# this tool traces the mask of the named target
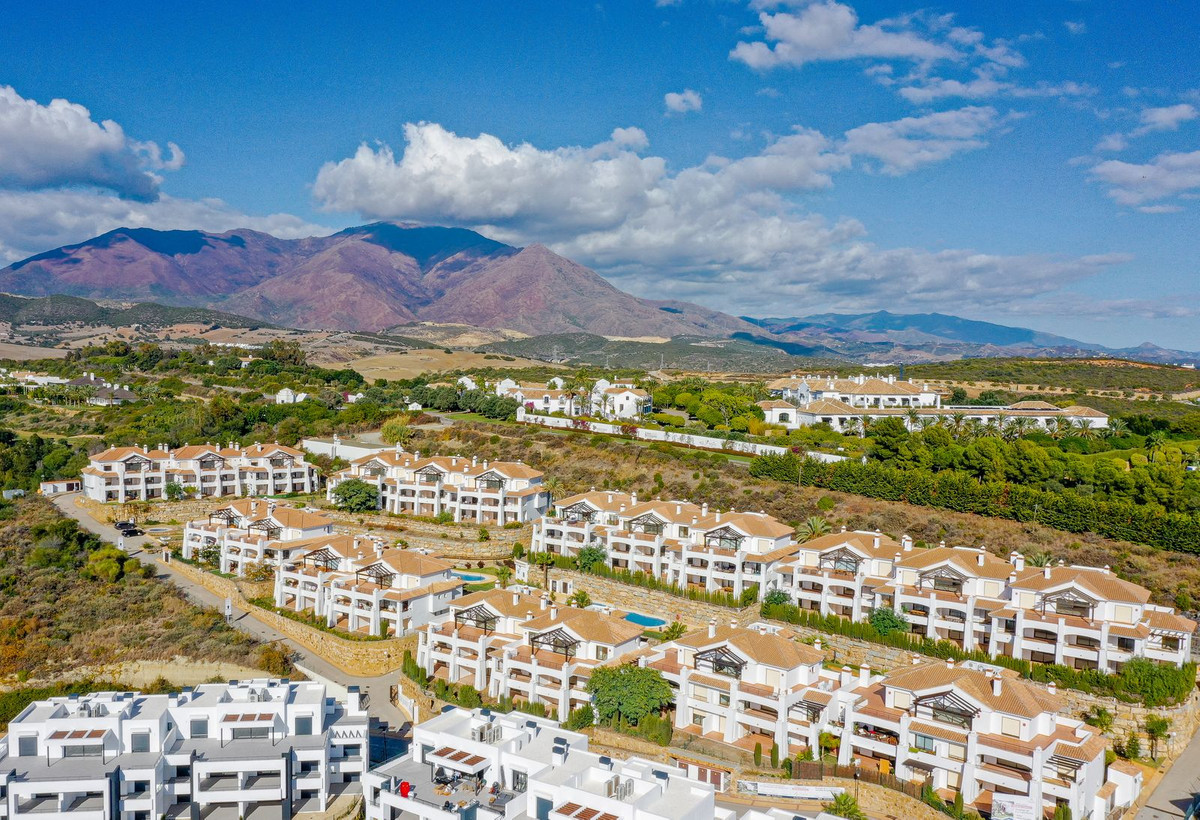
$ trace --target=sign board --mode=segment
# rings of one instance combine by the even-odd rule
[[[1035,800],[1029,797],[1016,795],[995,794],[993,798],[992,813],[992,820],[1040,820],[1041,812]]]
[[[779,797],[797,799],[831,801],[839,794],[843,793],[846,789],[839,787],[808,786],[776,782],[738,781],[739,791],[751,793],[766,797]]]
[[[227,622],[231,620],[232,616],[232,600],[230,597],[226,597],[224,601],[224,610],[225,618]]]

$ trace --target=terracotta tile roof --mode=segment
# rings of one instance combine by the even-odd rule
[[[1035,685],[1012,678],[1002,678],[1000,695],[993,693],[993,680],[982,672],[960,666],[948,666],[939,662],[914,666],[888,676],[884,681],[887,686],[906,690],[918,694],[952,688],[991,709],[1010,714],[1033,718],[1045,712],[1059,712],[1063,707],[1064,700]]]
[[[1052,590],[1075,583],[1085,591],[1104,600],[1125,602],[1144,603],[1149,602],[1150,594],[1148,590],[1138,585],[1121,579],[1111,573],[1100,569],[1063,566],[1027,569],[1023,574],[1019,574],[1016,582],[1012,585],[1014,589],[1041,591]]]
[[[1014,568],[1010,563],[986,551],[955,547],[933,547],[922,549],[914,549],[910,552],[903,552],[899,565],[906,568],[927,569],[945,563],[951,564],[958,570],[969,576],[996,579],[1008,579]],[[984,563],[979,565],[979,558],[982,554]]]
[[[383,550],[382,559],[365,558],[364,563],[369,564],[380,560],[399,574],[424,577],[430,575],[447,572],[453,569],[453,564],[439,558],[413,551],[392,548]]]
[[[1085,406],[1074,405],[1062,409],[1062,415],[1084,418],[1108,418],[1107,414]]]
[[[678,639],[676,643],[700,650],[722,645],[729,645],[746,657],[758,663],[778,668],[789,669],[804,665],[820,664],[824,657],[823,653],[808,645],[795,641],[792,632],[784,631],[764,635],[756,630],[738,627],[732,628],[725,626],[716,628],[715,637],[710,638],[706,629],[697,629]]]
[[[1068,758],[1085,762],[1089,762],[1103,755],[1107,747],[1107,742],[1097,734],[1092,734],[1091,736],[1077,743],[1071,743],[1060,740],[1052,752]]]
[[[528,613],[540,613],[540,598],[504,589],[493,588],[493,589],[471,593],[455,600],[451,604],[451,609],[464,610],[476,605],[483,604],[499,614],[507,617],[522,618]]]
[[[690,526],[693,518],[699,519],[702,513],[702,508],[698,505],[688,502],[679,501],[649,500],[628,507],[622,515],[623,520],[633,519],[651,513],[668,522],[685,524]],[[696,527],[701,527],[702,523],[698,523]]]
[[[869,408],[856,408],[837,399],[817,399],[809,403],[799,410],[812,415],[856,416],[868,412]]]
[[[1025,400],[1014,403],[1008,406],[1008,409],[1019,410],[1034,410],[1057,411],[1060,409],[1055,405],[1044,401],[1034,400]]]
[[[765,410],[772,409],[788,409],[793,410],[797,409],[796,406],[787,401],[779,400],[767,400],[755,403],[757,406]]]
[[[164,459],[170,457],[167,453],[158,449],[145,452],[139,447],[126,446],[110,448],[100,453],[90,457],[90,461],[105,462],[117,462],[134,455],[152,459]]]
[[[1117,771],[1130,776],[1136,777],[1144,775],[1143,770],[1136,764],[1126,760],[1119,759],[1108,765],[1109,769]]]
[[[1200,624],[1179,614],[1147,609],[1145,613],[1150,629],[1181,632],[1189,634],[1195,632]]]
[[[632,503],[632,496],[628,493],[609,491],[591,491],[575,495],[556,501],[556,507],[566,508],[578,503],[585,503],[600,511],[611,512],[617,512],[623,504],[628,508]]]
[[[464,471],[467,476],[480,475],[490,472],[495,472],[507,478],[524,479],[531,479],[543,476],[543,472],[520,462],[492,462],[487,465],[479,464]]]
[[[527,630],[534,633],[540,633],[561,627],[568,629],[583,640],[607,645],[616,646],[638,638],[642,635],[643,628],[621,618],[593,610],[566,607],[558,609],[553,618],[549,611],[543,612],[539,610],[535,617],[521,625]]]
[[[947,725],[913,720],[909,725],[912,731],[925,735],[966,745],[968,734],[966,730],[961,730]]]
[[[699,519],[694,528],[703,531],[709,531],[728,526],[736,529],[750,536],[776,538],[793,535],[793,531],[791,527],[764,513],[740,512],[726,512],[728,513],[713,514]]]
[[[901,545],[889,536],[880,534],[879,548],[874,546],[875,533],[863,531],[848,531],[850,532],[831,533],[806,541],[799,545],[801,550],[823,552],[840,548],[849,548],[865,557],[878,557],[882,555],[890,558],[897,552],[901,552]]]

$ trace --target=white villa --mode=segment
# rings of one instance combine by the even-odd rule
[[[644,628],[604,611],[555,605],[544,594],[539,598],[512,588],[475,592],[450,602],[450,612],[420,633],[416,660],[427,673],[455,684],[467,684],[494,698],[510,697],[518,702],[543,704],[564,720],[571,710],[591,701],[585,688],[593,668],[616,661],[636,651]]]
[[[69,817],[87,820],[152,820],[165,817],[237,820],[261,809],[276,817],[328,810],[331,800],[344,792],[358,792],[368,757],[368,715],[354,686],[344,702],[330,697],[322,683],[254,680],[201,685],[176,695],[145,695],[134,692],[103,692],[38,701],[27,706],[9,724],[7,737],[0,741],[0,816],[13,820],[24,817]]]
[[[324,618],[326,625],[364,634],[403,636],[446,614],[465,582],[452,572],[453,564],[415,550],[386,549],[381,541],[345,535],[326,535],[292,544],[291,556],[283,561],[275,577],[275,604],[279,607],[312,614]]]
[[[219,444],[192,445],[170,450],[161,444],[153,449],[146,446],[114,447],[92,456],[88,467],[82,470],[83,492],[93,501],[122,503],[133,500],[153,500],[165,498],[167,485],[175,483],[201,497],[244,496],[263,496],[290,493],[311,493],[318,487],[318,470],[304,460],[303,451],[277,444],[257,444],[244,448],[230,443],[223,446]]]
[[[205,550],[216,548],[219,552],[219,571],[243,577],[249,567],[260,565],[277,567],[305,548],[309,540],[333,534],[333,522],[323,515],[280,505],[272,500],[246,498],[212,510],[206,518],[186,522],[183,533],[182,554],[185,559],[194,560],[203,556]]]
[[[494,389],[497,396],[515,398],[529,411],[542,414],[560,413],[568,416],[589,415],[612,421],[639,419],[653,411],[651,395],[631,382],[613,382],[606,379],[598,379],[592,386],[590,392],[577,393],[564,389],[564,381],[557,376],[545,385],[522,384],[510,379],[500,380]]]
[[[452,513],[454,521],[494,525],[526,522],[538,517],[549,507],[550,493],[542,487],[543,473],[520,462],[480,462],[474,458],[443,456],[422,457],[420,453],[405,452],[398,446],[354,459],[349,468],[330,476],[326,496],[332,501],[336,487],[344,480],[357,479],[372,484],[378,489],[381,508],[388,512],[428,516],[437,516],[444,512]]]
[[[737,812],[717,806],[713,786],[689,777],[677,767],[636,757],[618,759],[589,751],[588,736],[560,728],[555,722],[518,713],[494,714],[487,710],[452,709],[415,727],[411,753],[370,771],[363,780],[367,820],[393,820],[400,817],[427,820],[554,818],[558,820],[733,820]]]
[[[816,375],[794,375],[768,382],[767,389],[774,395],[796,406],[806,406],[817,401],[837,401],[857,409],[876,408],[901,408],[920,407],[935,408],[941,406],[941,394],[927,384],[918,384],[911,381],[899,380],[893,375],[881,377],[869,377],[861,374],[853,378],[840,378]]]

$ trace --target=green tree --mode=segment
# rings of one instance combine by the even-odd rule
[[[810,516],[801,524],[797,531],[799,536],[805,541],[812,540],[830,532],[830,527],[829,523],[825,518],[818,516]]]
[[[1130,731],[1126,739],[1123,750],[1126,758],[1135,760],[1141,756],[1141,749],[1140,740],[1135,732]]]
[[[792,599],[787,592],[781,589],[771,589],[765,596],[763,602],[764,606],[777,606],[788,605],[792,603]]]
[[[670,685],[658,670],[629,664],[613,667],[600,666],[593,670],[587,685],[587,691],[591,694],[595,710],[601,722],[612,724],[620,718],[635,726],[648,715],[657,714],[672,701],[673,693]]]
[[[672,621],[661,631],[664,641],[673,641],[683,636],[687,630],[687,626],[681,621]]]
[[[528,559],[531,564],[542,569],[543,573],[543,589],[549,590],[549,582],[548,578],[550,568],[554,566],[555,562],[555,555],[547,551],[543,551],[530,554]]]
[[[333,491],[333,498],[338,508],[345,511],[354,512],[368,512],[378,509],[379,499],[379,494],[376,487],[358,479],[348,479],[338,484]]]
[[[166,497],[169,501],[180,501],[184,496],[184,489],[181,484],[174,482],[168,482],[164,489]]]
[[[499,584],[501,589],[506,588],[507,584],[512,576],[512,570],[507,566],[502,564],[496,568],[495,575]]]
[[[756,767],[761,767],[762,763],[762,746],[761,742],[756,742],[753,754],[754,763]]]
[[[1094,707],[1085,717],[1085,722],[1090,725],[1098,729],[1102,734],[1106,734],[1112,728],[1114,721],[1112,713],[1104,707]]]
[[[867,820],[867,815],[860,807],[855,797],[847,791],[836,795],[832,802],[824,805],[824,810],[829,813],[850,820]]]
[[[567,603],[572,606],[582,609],[587,608],[592,602],[589,594],[584,590],[580,589],[575,592],[567,599]]]
[[[907,632],[909,628],[909,622],[902,614],[889,607],[881,607],[872,611],[869,617],[869,622],[876,631],[885,636],[893,632]]]
[[[1072,813],[1068,804],[1066,803],[1057,803],[1054,813],[1054,820],[1072,820]]]
[[[603,547],[594,544],[590,544],[580,549],[576,557],[576,564],[581,571],[588,572],[592,571],[596,566],[606,564],[607,560],[607,554]]]
[[[1151,747],[1151,757],[1157,759],[1158,742],[1166,738],[1171,726],[1171,720],[1167,718],[1157,715],[1151,715],[1146,718],[1144,729],[1150,741]]]
[[[585,704],[570,711],[567,719],[564,723],[564,728],[569,730],[576,731],[593,726],[595,719],[593,707],[589,704]]]
[[[383,441],[388,444],[405,446],[416,433],[408,424],[408,417],[401,415],[390,417],[380,428],[380,436]]]

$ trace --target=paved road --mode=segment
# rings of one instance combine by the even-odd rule
[[[1166,820],[1183,817],[1195,795],[1200,792],[1200,732],[1198,732],[1168,770],[1143,808],[1138,812],[1136,820]]]
[[[370,678],[349,676],[320,657],[306,650],[269,626],[259,621],[234,604],[232,625],[262,641],[283,643],[293,652],[296,662],[322,676],[344,686],[355,685],[368,696],[368,708],[373,717],[387,723],[391,731],[409,732],[409,717],[390,701],[390,687],[398,682],[396,674]],[[145,564],[154,566],[159,577],[168,579],[181,589],[189,600],[199,605],[223,611],[225,601],[201,586],[192,582],[175,570],[142,550],[147,539],[144,535],[124,540],[124,550]],[[55,496],[52,501],[63,513],[75,519],[86,529],[115,544],[119,542],[119,532],[108,523],[98,521],[75,503],[79,493]]]

